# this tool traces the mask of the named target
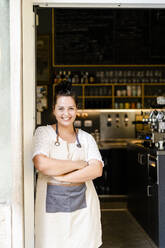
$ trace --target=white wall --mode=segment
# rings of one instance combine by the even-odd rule
[[[10,121],[10,84],[10,63],[9,52],[10,54],[9,47],[9,3],[5,0],[1,0],[0,3],[0,60],[0,103],[1,101],[0,108],[0,202],[8,202],[10,198],[11,194],[11,144]]]
[[[23,140],[24,158],[24,202],[25,206],[24,209],[25,231],[25,248],[34,248],[34,167],[32,161],[32,141],[33,133],[35,126],[35,32],[33,7],[32,0],[23,0],[23,14],[22,12],[23,20],[23,80],[23,132],[24,136]]]
[[[10,116],[11,112],[10,105],[10,52],[9,48],[10,44],[9,37],[9,1],[5,0],[1,0],[0,3],[0,248],[11,248],[11,208],[10,204],[11,200],[12,172],[11,167],[11,131],[10,133],[11,125],[11,120]]]

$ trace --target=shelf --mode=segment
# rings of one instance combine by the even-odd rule
[[[130,98],[128,99],[133,98],[142,98],[142,96],[113,96],[116,98]]]
[[[111,83],[88,83],[84,84],[78,83],[80,84],[72,84],[72,86],[111,86],[115,84]]]
[[[163,85],[161,86],[165,85],[165,81],[164,83],[145,83],[143,84],[149,86],[152,85],[154,86],[159,85]]]
[[[108,98],[112,98],[112,96],[83,96],[85,97],[81,96],[79,97],[82,98],[86,98],[84,99],[90,98],[88,99],[93,98],[100,98],[98,99],[105,98],[103,99]]]
[[[98,104],[97,108],[106,108],[107,105],[109,109],[110,108],[115,109],[117,104],[121,103],[125,104],[127,102],[133,102],[141,104],[141,108],[143,108],[150,105],[151,104],[149,100],[149,99],[153,99],[155,100],[157,96],[151,95],[145,95],[145,91],[149,88],[153,86],[153,90],[155,87],[157,88],[155,89],[160,88],[155,86],[161,86],[165,87],[165,83],[112,83],[91,83],[83,84],[78,83],[74,84],[71,84],[75,87],[76,93],[81,101],[81,104],[83,109],[87,108],[88,109],[90,105],[94,109],[98,98]],[[142,87],[141,88],[141,96],[127,96],[121,95],[119,96],[115,95],[118,89],[119,90],[125,90],[127,94],[127,86],[133,87],[134,86],[136,87],[136,91],[138,90],[138,86]],[[55,87],[57,84],[52,85]],[[152,91],[155,92],[154,90]]]
[[[144,85],[145,87],[145,85],[148,86],[155,86],[159,85],[159,86],[163,85],[161,86],[165,85],[165,83],[142,83],[138,82],[140,83],[91,83],[83,84],[79,83],[75,84],[71,84],[74,86],[128,86],[126,85],[133,86],[140,86]]]
[[[144,96],[144,98],[157,98],[159,96]]]

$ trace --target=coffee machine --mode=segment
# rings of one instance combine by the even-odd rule
[[[143,119],[143,122],[148,123],[150,126],[151,135],[151,139],[152,145],[153,145],[159,150],[165,150],[165,111],[161,110],[153,110],[152,112],[151,110],[149,117],[147,119]]]

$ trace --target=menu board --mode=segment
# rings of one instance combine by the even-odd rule
[[[53,9],[53,24],[52,28],[53,40],[53,66],[67,65],[86,66],[124,64],[165,64],[165,51],[162,52],[162,45],[165,44],[165,10],[161,10],[137,9],[95,9],[85,8],[81,9],[75,8],[60,8],[56,9]]]

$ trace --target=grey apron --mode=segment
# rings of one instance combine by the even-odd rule
[[[86,185],[84,182],[84,184],[76,186],[71,186],[55,185],[51,185],[47,184],[46,204],[46,212],[48,213],[67,212],[72,212],[87,207],[86,202],[86,194],[85,196],[86,190]]]

